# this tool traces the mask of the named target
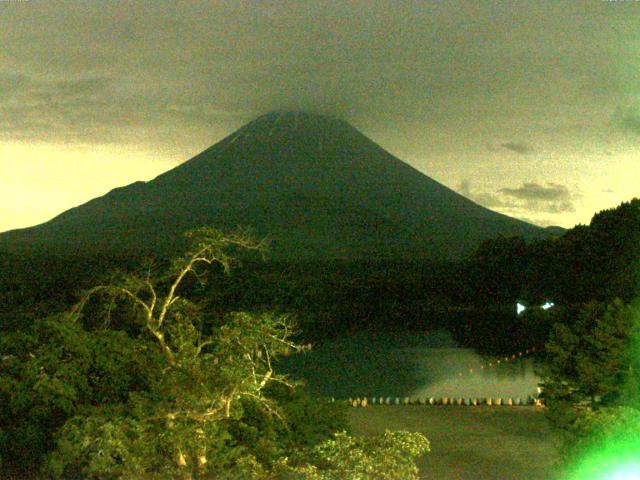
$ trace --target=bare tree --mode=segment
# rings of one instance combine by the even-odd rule
[[[258,315],[240,312],[230,314],[223,325],[207,336],[202,332],[197,305],[177,293],[187,276],[194,276],[198,282],[205,282],[206,270],[198,267],[219,264],[227,273],[234,261],[228,250],[233,247],[264,252],[265,242],[256,240],[245,234],[226,235],[212,228],[202,228],[188,233],[193,243],[184,256],[174,261],[167,277],[162,281],[148,273],[144,275],[126,275],[118,283],[99,285],[86,292],[70,314],[71,321],[78,321],[90,299],[97,296],[114,301],[125,301],[130,303],[143,319],[145,329],[158,344],[166,363],[161,373],[162,382],[155,393],[157,397],[167,399],[150,407],[153,411],[145,420],[151,422],[165,422],[166,428],[175,431],[175,462],[187,478],[194,478],[207,464],[207,424],[232,417],[234,403],[244,398],[257,403],[262,409],[286,423],[273,401],[264,395],[264,389],[270,382],[278,382],[293,388],[293,384],[284,376],[275,373],[272,361],[274,357],[302,349],[291,340],[292,328],[288,317],[271,313]]]

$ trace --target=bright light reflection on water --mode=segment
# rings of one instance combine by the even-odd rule
[[[532,360],[519,357],[498,363],[496,358],[483,357],[472,350],[458,348],[447,333],[420,334],[410,333],[391,335],[361,332],[348,338],[338,339],[304,354],[291,356],[286,359],[286,370],[296,377],[304,379],[312,390],[322,395],[343,398],[359,396],[409,396],[420,397],[439,396],[458,397],[525,397],[535,394],[539,378],[534,374]],[[492,368],[488,367],[489,362],[493,363]]]

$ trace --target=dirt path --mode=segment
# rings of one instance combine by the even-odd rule
[[[541,410],[535,407],[486,407],[371,406],[366,408],[354,408],[349,410],[350,420],[355,434],[366,435],[381,433],[386,429],[417,431],[425,434],[431,443],[431,452],[419,461],[421,478],[444,480],[545,480],[553,478],[554,469],[553,464],[557,457],[554,439]]]

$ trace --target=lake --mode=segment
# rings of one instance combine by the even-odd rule
[[[447,332],[401,333],[375,332],[361,332],[328,342],[308,352],[293,355],[283,360],[281,368],[293,377],[304,380],[314,394],[337,398],[386,396],[397,397],[518,397],[525,398],[530,395],[535,395],[539,379],[534,372],[532,357],[524,352],[512,352],[515,357],[502,358],[483,356],[470,349],[458,347]]]

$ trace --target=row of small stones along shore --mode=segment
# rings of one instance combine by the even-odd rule
[[[370,405],[407,405],[445,406],[449,405],[454,406],[478,406],[482,405],[493,406],[525,406],[530,405],[539,406],[543,406],[542,398],[530,396],[525,399],[519,397],[513,398],[489,397],[485,398],[439,397],[420,398],[402,397],[367,397],[344,400],[349,405],[353,407],[366,407]],[[331,398],[332,402],[341,401]]]

